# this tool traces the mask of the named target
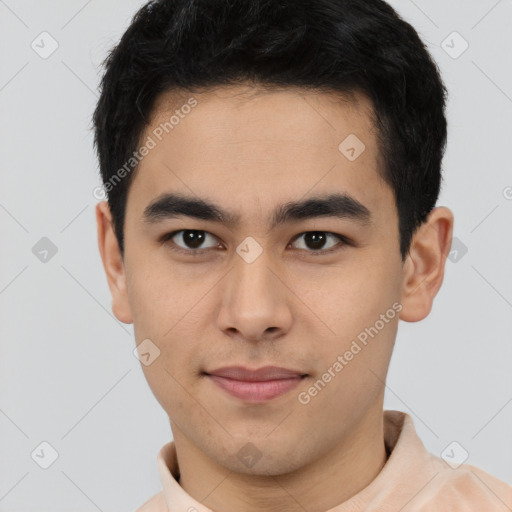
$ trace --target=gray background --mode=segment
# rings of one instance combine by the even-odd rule
[[[135,346],[132,327],[119,323],[111,313],[111,300],[97,247],[93,191],[100,183],[93,147],[90,117],[96,102],[101,62],[142,3],[138,0],[80,0],[40,1],[0,0],[0,36],[2,51],[0,74],[1,154],[0,222],[2,235],[0,258],[0,309],[1,343],[0,374],[0,511],[132,511],[161,489],[155,462],[159,448],[172,438],[167,418],[150,391],[133,351]],[[438,456],[454,439],[470,454],[467,461],[512,484],[512,281],[511,252],[512,180],[510,151],[512,138],[511,0],[452,1],[438,0],[403,0],[390,3],[418,30],[440,67],[449,92],[449,144],[444,162],[445,184],[438,204],[450,207],[455,215],[456,252],[447,263],[446,278],[429,317],[420,323],[400,323],[398,339],[389,374],[385,407],[409,412],[427,449]],[[58,459],[45,471],[30,456],[46,440],[58,453]],[[35,245],[46,236],[58,250],[43,263],[32,251]],[[52,48],[45,30],[59,44],[55,52],[45,59],[30,46],[34,40],[40,53]],[[470,44],[462,55],[463,43],[456,31]]]

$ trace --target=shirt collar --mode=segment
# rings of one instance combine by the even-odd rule
[[[383,414],[384,440],[389,457],[381,471],[373,481],[366,487],[347,501],[326,512],[353,512],[374,503],[389,505],[396,500],[398,494],[402,504],[407,498],[405,488],[420,489],[431,478],[439,472],[432,460],[433,456],[427,452],[421,440],[417,434],[411,417],[403,411],[385,410]],[[162,446],[157,458],[157,463],[159,475],[162,485],[163,496],[169,510],[173,512],[213,512],[191,497],[179,484],[180,474],[174,441]],[[397,494],[397,488],[403,487],[403,494],[399,488]]]

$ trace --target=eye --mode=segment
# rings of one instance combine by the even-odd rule
[[[350,245],[350,241],[344,236],[332,233],[319,231],[313,231],[300,234],[294,241],[303,239],[302,247],[297,247],[300,249],[304,249],[312,253],[322,254],[334,252],[346,245]],[[325,248],[327,242],[330,239],[336,241],[339,243],[332,243]],[[336,247],[340,245],[342,247]]]
[[[201,230],[180,230],[166,234],[160,239],[161,243],[172,242],[169,246],[172,250],[190,255],[200,255],[213,248],[219,248],[219,244],[216,238],[211,233]],[[302,233],[295,237],[292,244],[299,240],[304,240],[296,249],[304,250],[312,255],[317,256],[334,252],[352,244],[350,240],[342,235],[328,232],[318,231],[311,231]],[[210,245],[203,245],[209,237],[212,242]],[[330,239],[331,243],[327,243]]]
[[[178,247],[171,247],[175,250],[189,254],[200,254],[203,252],[197,249],[206,249],[217,246],[218,248],[219,245],[215,238],[209,232],[198,230],[181,230],[166,234],[161,240],[161,242],[166,242],[170,240]],[[212,245],[204,247],[200,246],[210,237],[214,242]]]

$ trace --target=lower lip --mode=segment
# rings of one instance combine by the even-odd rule
[[[214,375],[207,375],[213,382],[229,394],[245,401],[254,403],[267,401],[277,397],[293,389],[302,381],[302,377],[298,377],[283,379],[279,379],[267,381],[258,381],[254,382],[248,381],[242,381]]]

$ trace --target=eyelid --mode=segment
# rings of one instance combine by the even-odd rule
[[[353,246],[354,244],[349,238],[343,235],[329,231],[315,230],[311,230],[307,231],[304,231],[293,237],[290,243],[294,243],[299,238],[304,235],[311,233],[320,233],[336,237],[340,242],[333,247],[326,249],[317,250],[297,249],[300,251],[316,256],[325,255],[343,250],[347,246]],[[163,244],[171,241],[175,247],[171,247],[171,250],[188,255],[201,255],[214,248],[198,249],[185,249],[173,243],[171,239],[178,234],[186,231],[193,232],[201,232],[211,236],[217,240],[217,236],[206,230],[194,229],[181,229],[164,234],[159,241]]]
[[[218,238],[215,235],[206,230],[192,229],[182,229],[167,233],[160,238],[160,242],[163,244],[170,242],[176,247],[171,247],[172,250],[183,253],[189,255],[198,255],[207,252],[213,248],[197,249],[186,249],[172,242],[172,238],[180,233],[187,232],[198,232],[205,233],[206,236],[210,236],[216,239]]]

